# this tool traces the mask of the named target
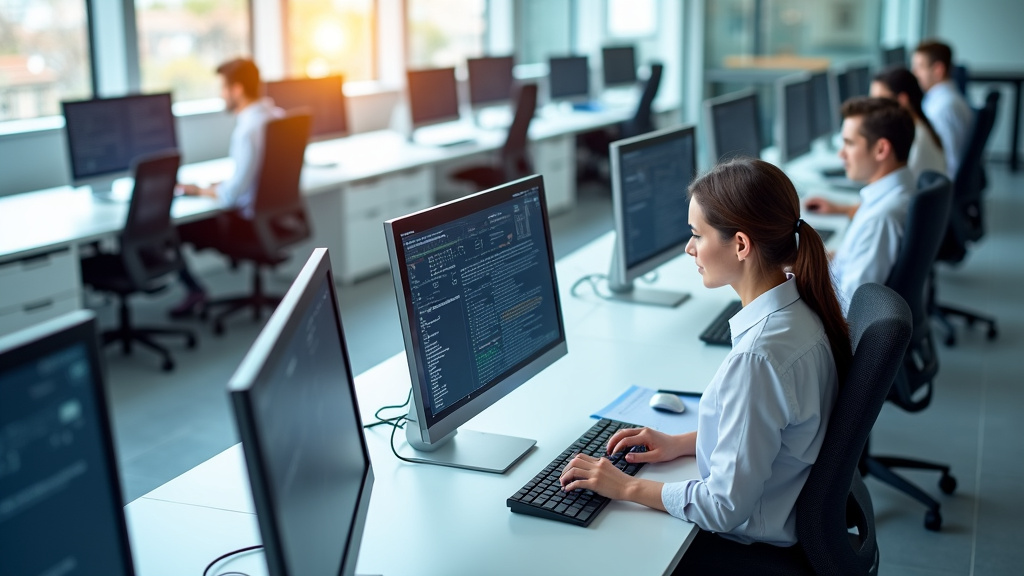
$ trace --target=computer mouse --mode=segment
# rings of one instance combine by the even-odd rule
[[[650,399],[649,404],[653,409],[658,410],[675,413],[681,413],[685,411],[685,404],[679,396],[667,393],[656,393]]]

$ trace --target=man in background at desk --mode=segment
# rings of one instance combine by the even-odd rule
[[[916,181],[907,163],[915,132],[913,117],[894,100],[865,97],[848,100],[843,105],[842,146],[840,153],[848,179],[869,182],[860,192],[861,204],[855,210],[840,247],[832,258],[830,266],[844,315],[848,312],[849,300],[858,287],[867,282],[885,283],[898,256],[910,200],[916,191]],[[823,198],[813,197],[804,202],[810,212],[851,215],[851,207],[833,203]]]
[[[960,156],[965,149],[974,120],[974,114],[950,76],[952,65],[952,49],[947,45],[937,41],[925,41],[918,46],[913,54],[911,68],[925,94],[922,104],[923,110],[938,134],[946,157],[949,179],[955,178],[961,160]]]
[[[236,124],[230,140],[229,155],[234,164],[234,172],[228,180],[204,188],[191,184],[179,184],[179,192],[185,195],[205,196],[217,199],[224,210],[231,210],[229,214],[213,217],[179,226],[179,234],[184,242],[189,242],[200,248],[209,245],[228,228],[226,220],[233,218],[252,219],[256,181],[263,148],[264,126],[268,121],[283,116],[283,111],[275,106],[271,100],[261,97],[261,84],[258,68],[252,60],[239,58],[220,65],[216,70],[222,81],[221,93],[226,110],[236,115]],[[186,297],[169,312],[172,317],[185,317],[198,310],[206,301],[206,291],[189,270],[184,267],[179,276],[188,291]]]

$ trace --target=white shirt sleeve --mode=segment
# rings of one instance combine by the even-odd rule
[[[841,251],[832,262],[832,270],[839,292],[839,298],[845,312],[854,293],[861,285],[871,282],[885,284],[897,259],[901,236],[900,229],[891,218],[877,217],[864,222],[857,228],[855,237],[848,243],[844,243]]]
[[[662,491],[662,500],[668,512],[676,517],[696,523],[703,529],[718,532],[729,532],[758,513],[765,484],[772,474],[772,466],[781,449],[782,431],[790,420],[791,409],[781,380],[772,365],[762,356],[748,353],[733,355],[723,369],[716,407],[718,438],[713,447],[703,445],[698,435],[698,452],[710,448],[708,478],[665,484]]]

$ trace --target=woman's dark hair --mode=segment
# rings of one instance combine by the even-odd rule
[[[896,96],[902,93],[908,96],[908,104],[916,120],[920,120],[925,126],[934,143],[942,150],[942,145],[941,141],[933,126],[923,111],[922,104],[924,94],[915,76],[908,70],[901,66],[896,66],[885,69],[874,76],[873,80],[883,84]]]
[[[830,344],[840,382],[844,382],[852,357],[848,325],[842,313],[833,285],[823,240],[809,224],[800,220],[800,206],[797,193],[791,181],[778,167],[760,160],[741,158],[720,164],[693,182],[688,189],[689,198],[698,203],[708,224],[718,232],[724,241],[741,231],[749,236],[757,254],[756,262],[763,273],[791,267],[800,296],[821,319]]]

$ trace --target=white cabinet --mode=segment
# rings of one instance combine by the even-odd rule
[[[572,208],[575,203],[576,189],[575,137],[571,134],[534,141],[531,145],[531,155],[535,170],[544,177],[546,197],[549,215]]]
[[[48,252],[11,260],[0,263],[0,336],[61,315],[81,307],[81,289],[80,270],[76,251],[72,246]]]

